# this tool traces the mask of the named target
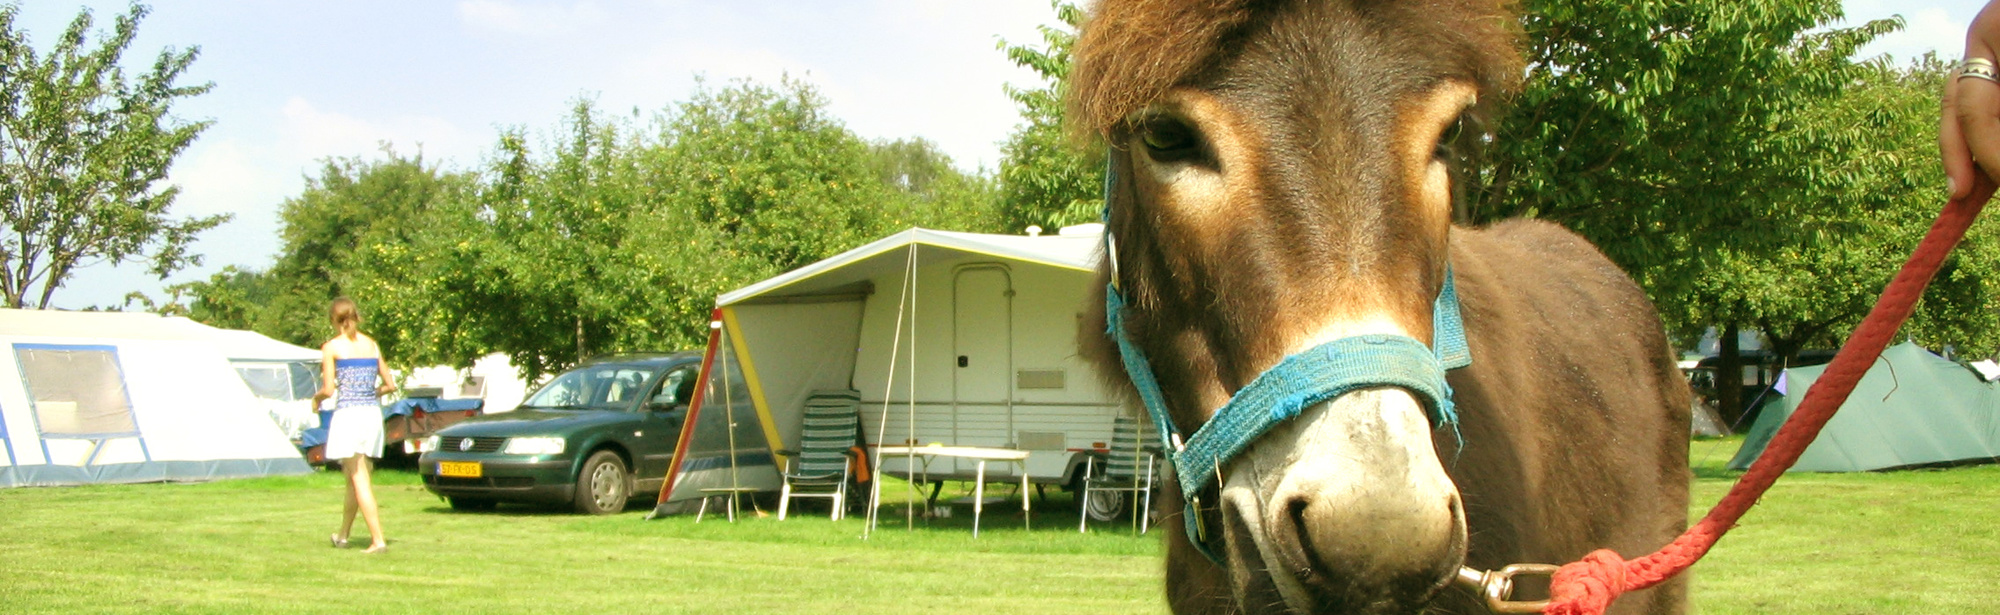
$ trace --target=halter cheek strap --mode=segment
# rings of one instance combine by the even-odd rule
[[[1457,414],[1445,372],[1470,365],[1471,359],[1450,267],[1433,307],[1433,347],[1403,335],[1358,335],[1335,340],[1287,357],[1240,390],[1189,438],[1184,440],[1171,420],[1162,391],[1144,351],[1132,342],[1124,325],[1125,302],[1120,290],[1115,241],[1108,227],[1104,233],[1106,256],[1113,276],[1105,291],[1107,332],[1115,341],[1124,367],[1157,430],[1174,448],[1165,455],[1174,469],[1186,507],[1184,511],[1189,541],[1210,560],[1220,563],[1202,519],[1200,495],[1220,477],[1220,467],[1270,429],[1310,407],[1362,388],[1397,387],[1410,391],[1424,404],[1434,428],[1451,426],[1456,434]],[[1115,171],[1106,172],[1106,212],[1107,217]]]

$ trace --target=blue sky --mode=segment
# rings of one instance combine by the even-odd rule
[[[235,213],[235,220],[204,235],[195,248],[207,262],[160,283],[133,265],[84,269],[55,295],[57,308],[116,305],[133,289],[157,295],[164,284],[202,278],[226,265],[267,268],[280,248],[277,208],[327,156],[375,156],[383,143],[460,169],[477,165],[502,126],[548,129],[578,96],[594,97],[607,111],[656,110],[688,97],[699,74],[715,84],[742,77],[771,83],[786,73],[816,85],[850,128],[868,139],[923,137],[937,142],[964,169],[997,166],[998,146],[1019,120],[1002,84],[1034,84],[1033,74],[1010,64],[996,49],[997,41],[1038,42],[1036,26],[1055,22],[1046,0],[634,1],[619,2],[514,0],[285,2],[160,0],[126,59],[146,63],[164,47],[200,46],[189,82],[214,81],[215,90],[176,108],[182,117],[216,122],[178,161],[170,180],[184,189],[174,209],[178,216]],[[1966,25],[1983,3],[1973,0],[1846,0],[1850,20],[1903,14],[1909,26],[1863,52],[1907,58],[1931,49],[1956,58]],[[24,6],[18,23],[42,50],[85,5],[104,23],[125,10],[124,2],[37,0]]]

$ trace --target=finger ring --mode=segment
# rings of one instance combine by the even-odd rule
[[[1960,64],[1958,74],[1954,80],[1961,80],[1965,78],[1974,78],[2000,84],[2000,71],[1996,71],[1996,66],[1992,61],[1982,58],[1968,58]]]

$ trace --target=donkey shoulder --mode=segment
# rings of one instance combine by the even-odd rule
[[[1481,228],[1454,228],[1452,259],[1461,284],[1472,288],[1461,292],[1469,302],[1504,313],[1488,315],[1498,322],[1529,320],[1556,327],[1533,329],[1546,332],[1566,331],[1583,340],[1610,333],[1637,334],[1642,343],[1658,348],[1660,356],[1667,356],[1667,342],[1656,311],[1639,286],[1628,275],[1587,240],[1566,228],[1542,220],[1512,219]]]

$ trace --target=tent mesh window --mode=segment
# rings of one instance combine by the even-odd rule
[[[314,396],[322,385],[319,360],[309,362],[292,362],[287,365],[290,373],[291,393],[291,399],[298,400],[308,399]]]
[[[239,366],[235,369],[249,387],[254,395],[262,399],[282,401],[289,401],[293,399],[289,372],[285,365],[259,365],[257,366]]]
[[[94,347],[17,347],[16,352],[22,377],[32,401],[42,435],[49,437],[97,437],[136,434],[136,429],[122,375],[113,349]]]

